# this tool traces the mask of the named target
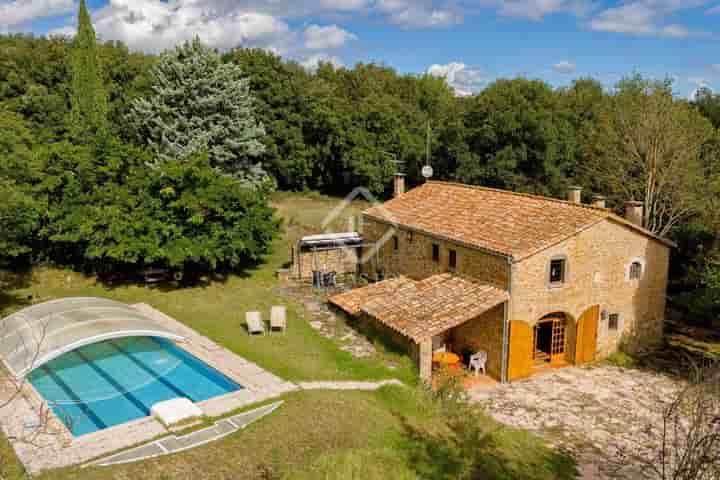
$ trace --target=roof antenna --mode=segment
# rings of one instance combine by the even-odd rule
[[[421,171],[422,176],[427,180],[428,180],[432,177],[434,173],[433,169],[430,164],[430,146],[431,136],[430,122],[429,119],[427,123],[426,146],[426,163],[423,167]]]

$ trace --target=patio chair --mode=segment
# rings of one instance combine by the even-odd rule
[[[484,375],[486,373],[487,352],[482,350],[470,356],[469,365],[470,369],[475,371],[476,377],[481,369]]]
[[[281,330],[284,334],[287,327],[286,310],[286,306],[272,306],[270,316],[270,331],[277,330]]]
[[[265,328],[261,317],[261,313],[257,311],[253,311],[249,312],[246,312],[246,323],[249,335],[258,334],[265,335]]]

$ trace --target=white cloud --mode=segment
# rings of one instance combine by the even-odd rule
[[[576,64],[572,62],[568,61],[560,61],[552,66],[553,71],[563,74],[573,74],[576,70]]]
[[[452,62],[447,64],[433,64],[427,70],[427,74],[438,77],[444,78],[448,85],[455,89],[456,95],[465,96],[471,95],[479,90],[482,85],[486,82],[483,72],[478,68],[470,67],[463,63],[459,62]]]
[[[377,0],[375,6],[378,11],[388,16],[390,22],[404,28],[435,28],[446,27],[460,23],[464,20],[462,14],[459,10],[447,3],[441,3],[430,0]]]
[[[485,4],[492,5],[497,7],[501,15],[527,18],[533,20],[542,20],[545,16],[558,13],[567,13],[579,16],[587,15],[595,6],[595,0],[483,0]]]
[[[10,27],[24,24],[40,18],[55,16],[65,14],[73,11],[75,7],[72,0],[11,0],[13,1],[0,0],[0,30],[6,29]]]
[[[707,2],[707,0],[630,0],[616,7],[606,9],[602,11],[589,22],[591,30],[639,35],[649,35],[674,38],[683,38],[700,32],[693,32],[681,25],[677,24],[667,23],[667,18],[680,10],[697,7]]]
[[[718,74],[720,74],[720,64],[712,64],[711,66],[710,64],[710,69],[713,73]]]
[[[331,10],[350,11],[359,10],[368,6],[368,0],[320,0],[320,6],[327,10]]]
[[[697,100],[698,95],[701,90],[708,90],[712,93],[714,94],[714,89],[712,89],[709,85],[705,84],[698,87],[694,89],[689,93],[688,98],[689,101],[693,102]]]
[[[305,47],[309,49],[332,49],[341,47],[348,41],[358,39],[355,35],[335,25],[326,26],[310,25],[305,29],[304,36]]]
[[[213,47],[223,49],[241,45],[265,47],[278,51],[286,51],[293,40],[293,33],[285,22],[269,14],[237,9],[226,10],[220,9],[210,3],[194,0],[173,0],[166,2],[159,0],[110,0],[109,4],[98,11],[94,19],[95,28],[100,37],[107,40],[121,40],[131,48],[146,51],[158,51],[172,47],[197,35],[207,44]]]
[[[301,66],[310,71],[315,71],[321,63],[327,63],[331,64],[335,69],[340,68],[344,66],[343,62],[336,56],[332,56],[322,53],[318,53],[310,56],[300,62]]]
[[[77,30],[76,26],[65,26],[56,28],[49,31],[48,34],[50,36],[66,36],[71,37],[75,35]]]

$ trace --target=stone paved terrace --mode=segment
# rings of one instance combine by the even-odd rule
[[[12,397],[10,402],[0,409],[0,424],[5,434],[10,438],[27,438],[32,436],[32,442],[14,442],[13,446],[19,458],[30,472],[82,463],[105,454],[153,439],[168,432],[162,424],[149,416],[144,418],[75,438],[69,432],[52,414],[50,422],[40,420],[46,409],[41,408],[42,400],[28,382],[23,387],[23,395],[13,396],[16,388],[6,379],[0,383],[0,405]],[[244,387],[239,391],[197,403],[207,416],[213,417],[298,389],[296,385],[279,378],[228,350],[177,321],[145,304],[139,304],[134,307],[185,337],[185,341],[179,344],[182,348],[220,371]],[[46,424],[48,432],[38,432],[32,424]]]
[[[608,460],[614,458],[618,447],[636,451],[638,443],[646,445],[658,439],[658,430],[648,431],[647,426],[651,423],[658,425],[664,406],[676,390],[678,383],[669,377],[650,372],[604,365],[580,368],[572,367],[555,370],[520,381],[490,389],[476,389],[470,391],[471,398],[485,406],[489,414],[505,424],[535,432],[547,439],[553,446],[571,451],[578,461],[582,479],[602,479],[613,478],[608,468]],[[622,478],[635,478],[638,474],[631,469],[623,473]]]

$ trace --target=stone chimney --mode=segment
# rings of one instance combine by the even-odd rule
[[[594,195],[592,199],[592,205],[599,208],[606,208],[606,197],[602,195]]]
[[[625,201],[625,219],[641,227],[643,226],[643,213],[644,207],[643,202],[635,201]]]
[[[395,173],[394,178],[394,197],[397,197],[405,193],[405,174],[401,173]]]
[[[581,203],[581,198],[582,188],[578,186],[572,186],[568,187],[568,201],[574,203]]]

